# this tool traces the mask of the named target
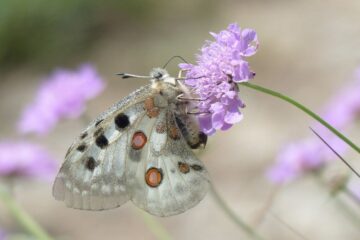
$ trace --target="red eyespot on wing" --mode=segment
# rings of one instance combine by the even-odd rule
[[[151,169],[148,169],[145,175],[145,180],[148,186],[152,187],[156,187],[159,186],[163,178],[161,169],[153,168],[149,168]]]
[[[132,138],[131,145],[133,149],[138,150],[143,148],[147,141],[147,138],[145,134],[141,131],[136,131],[138,132],[135,132]]]

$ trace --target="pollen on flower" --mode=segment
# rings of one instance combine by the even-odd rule
[[[252,79],[256,74],[250,70],[249,64],[246,60],[246,57],[250,57],[256,53],[259,44],[256,32],[251,29],[245,29],[241,30],[237,24],[230,24],[227,29],[217,33],[210,33],[216,40],[206,42],[197,58],[196,64],[191,64],[183,63],[178,66],[182,69],[186,71],[186,84],[197,95],[202,99],[207,99],[196,104],[200,112],[207,113],[199,115],[199,119],[201,130],[208,135],[214,134],[216,130],[228,130],[232,125],[241,121],[242,117],[240,109],[245,106],[239,97],[239,90],[236,83],[244,82]]]

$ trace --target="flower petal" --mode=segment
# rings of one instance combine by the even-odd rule
[[[211,113],[211,121],[208,119],[206,128],[209,132],[220,129],[224,130],[229,128],[235,123],[241,121],[242,117],[239,108],[245,107],[241,100],[237,97],[239,93],[236,83],[248,81],[254,77],[254,73],[250,69],[249,65],[245,57],[255,54],[258,44],[257,36],[255,31],[251,29],[247,29],[241,30],[237,24],[234,23],[229,25],[227,29],[216,33],[210,33],[215,39],[215,41],[206,41],[199,55],[197,55],[197,65],[184,64],[180,65],[181,69],[187,69],[186,78],[189,79],[185,82],[192,92],[207,100],[197,103],[197,107],[202,111]]]

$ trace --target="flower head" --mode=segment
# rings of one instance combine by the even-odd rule
[[[199,120],[201,129],[208,135],[212,134],[217,130],[226,130],[242,119],[242,115],[239,110],[245,106],[238,96],[239,90],[236,83],[247,81],[253,78],[255,74],[250,69],[249,64],[244,58],[254,55],[257,51],[258,45],[257,35],[255,31],[250,29],[240,29],[237,24],[230,24],[227,29],[217,34],[211,33],[215,41],[207,41],[201,50],[201,53],[197,57],[197,65],[183,63],[178,66],[182,69],[186,71],[186,83],[193,92],[203,100],[198,103],[198,109],[201,114]]]
[[[9,141],[2,141],[0,144],[0,177],[33,177],[37,178],[50,179],[54,174],[56,170],[57,166],[56,162],[45,149],[38,145],[27,142],[19,141],[21,142]]]
[[[268,173],[268,176],[270,180],[276,183],[281,183],[290,181],[298,177],[302,174],[306,172],[311,171],[318,169],[323,166],[328,162],[336,157],[321,140],[314,138],[310,138],[286,145],[279,153],[277,157],[277,161],[275,165],[271,167]],[[325,139],[327,143],[335,149],[339,154],[343,154],[346,149],[346,144],[338,138],[333,136],[328,136],[330,134],[322,135],[325,131],[321,131],[320,135]]]
[[[60,119],[78,117],[85,109],[86,101],[95,97],[104,89],[104,82],[94,68],[90,65],[87,64],[82,66],[76,71],[72,71],[61,69],[55,71],[49,76],[47,80],[43,82],[38,91],[34,102],[26,107],[18,124],[18,130],[22,133],[29,133],[46,134],[53,128]]]
[[[328,162],[337,158],[326,145],[314,136],[294,143],[289,144],[282,149],[278,154],[276,163],[269,169],[268,176],[271,181],[278,183],[286,182],[296,178],[297,177],[306,172],[318,169],[323,166]],[[323,118],[333,126],[339,129],[344,129],[353,121],[360,110],[360,69],[355,73],[356,80],[344,88],[335,96],[330,101],[325,108],[323,115]],[[313,127],[326,141],[331,146],[341,155],[345,153],[347,149],[347,145],[339,138],[331,133],[321,125],[318,124]]]

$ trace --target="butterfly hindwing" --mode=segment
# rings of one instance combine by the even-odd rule
[[[80,209],[99,210],[113,208],[121,205],[129,199],[126,187],[126,181],[125,176],[127,143],[129,136],[129,131],[134,124],[146,114],[144,107],[144,100],[153,94],[150,86],[146,86],[131,94],[105,112],[94,121],[88,127],[71,146],[67,154],[64,162],[55,181],[53,189],[53,194],[57,200],[64,201],[67,206]]]
[[[139,150],[141,155],[140,161],[129,161],[127,169],[127,187],[131,200],[139,207],[156,216],[169,216],[181,213],[194,206],[204,198],[209,186],[209,177],[207,171],[202,163],[198,160],[189,147],[180,130],[176,123],[174,114],[169,108],[161,111],[157,119],[144,119],[138,124],[139,129],[134,129],[133,131],[140,131],[149,133],[147,146]],[[131,147],[131,142],[127,145]]]

